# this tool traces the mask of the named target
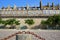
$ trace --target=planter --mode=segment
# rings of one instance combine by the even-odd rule
[[[28,27],[24,25],[25,26],[20,26],[20,29],[27,29]]]

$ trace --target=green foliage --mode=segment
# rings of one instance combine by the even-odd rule
[[[5,24],[8,25],[13,25],[14,24],[19,25],[20,24],[19,21],[18,21],[15,19],[9,19],[7,20],[6,20]]]
[[[2,19],[0,17],[0,25],[2,23]]]
[[[19,21],[15,21],[15,24],[18,25],[20,24]]]
[[[25,20],[25,24],[26,23],[29,25],[33,25],[34,23],[33,19],[29,19]]]
[[[13,19],[4,20],[0,19],[0,24],[4,24],[4,26],[9,25],[13,26],[15,24],[16,25],[20,25],[19,21],[13,18]]]
[[[60,28],[60,15],[53,15],[55,16],[50,16],[46,21],[42,21],[41,24],[44,25],[48,25],[48,27],[50,27],[54,29],[56,29]]]
[[[41,23],[41,24],[46,25],[46,21],[42,20]]]
[[[4,24],[5,22],[5,20],[2,20],[0,17],[0,24]]]

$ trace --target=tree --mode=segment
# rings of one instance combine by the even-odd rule
[[[48,25],[48,22],[44,20],[41,21],[42,27],[40,28],[44,29],[47,29]]]
[[[41,24],[44,25],[49,25],[47,26],[53,28],[51,29],[56,29],[60,28],[60,15],[53,15],[55,16],[50,16],[46,21],[42,21]]]
[[[8,19],[7,21],[6,19],[5,25],[10,25],[11,27],[10,28],[14,29],[15,27],[15,26],[20,24],[18,20],[14,19]]]
[[[41,23],[41,24],[46,25],[46,21],[42,20]]]
[[[5,24],[4,26],[5,21],[4,20],[3,21],[1,17],[0,20],[0,28],[5,28]]]
[[[21,21],[15,21],[16,26],[17,25],[21,25],[20,24],[19,22]]]
[[[0,25],[2,23],[2,19],[0,17]]]
[[[33,19],[29,19],[25,20],[25,24],[26,23],[29,25],[33,25],[34,23]]]
[[[11,28],[15,28],[16,25],[20,25],[20,21],[17,20],[13,18],[14,19],[2,20],[0,17],[0,28],[8,28],[7,25],[11,26],[9,27]]]

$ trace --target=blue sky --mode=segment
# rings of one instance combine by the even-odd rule
[[[21,6],[19,7],[23,6],[23,7],[27,5],[25,4],[29,4],[29,6],[39,6],[39,4],[40,0],[0,0],[0,9],[2,6],[7,7],[9,4],[11,7],[14,6],[15,3],[18,7]],[[43,5],[47,5],[48,2],[51,4],[53,1],[56,6],[58,3],[59,3],[60,5],[59,1],[60,3],[60,0],[42,0]]]

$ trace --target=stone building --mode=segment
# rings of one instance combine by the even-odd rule
[[[16,18],[18,20],[20,20],[21,24],[19,25],[25,25],[27,24],[24,24],[24,20],[30,18],[34,19],[35,23],[35,24],[31,26],[34,26],[39,25],[41,21],[41,20],[45,20],[49,17],[47,16],[53,16],[55,14],[60,14],[60,4],[59,4],[55,6],[54,7],[54,3],[53,2],[51,6],[48,2],[47,5],[43,6],[42,3],[42,1],[40,1],[40,6],[38,7],[30,7],[27,3],[27,6],[25,7],[17,7],[15,4],[14,7],[10,7],[10,5],[7,6],[9,7],[4,8],[6,7],[2,7],[0,10],[0,17],[4,18],[3,19]],[[29,25],[27,25],[27,26],[28,26]]]
[[[28,3],[26,7],[17,7],[15,4],[14,7],[10,7],[10,5],[7,6],[9,7],[4,8],[6,7],[2,7],[0,10],[1,17],[2,16],[50,16],[54,14],[59,14],[60,12],[60,4],[59,4],[55,6],[54,7],[54,3],[53,2],[51,6],[48,2],[47,5],[43,6],[41,0],[40,2],[40,6],[38,7],[29,7]]]

